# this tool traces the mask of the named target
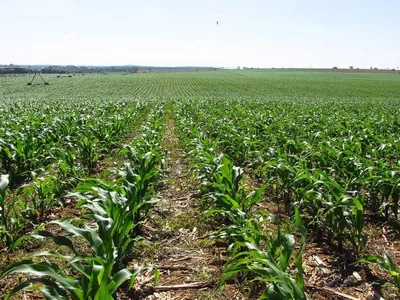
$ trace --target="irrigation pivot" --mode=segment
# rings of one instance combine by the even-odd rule
[[[27,83],[29,84],[26,85],[32,85],[33,82],[36,76],[39,76],[42,80],[45,85],[49,85],[49,83],[45,81],[45,80],[41,74],[42,69],[38,69],[40,70],[35,71],[34,75],[31,81]],[[37,84],[39,84],[38,82]]]

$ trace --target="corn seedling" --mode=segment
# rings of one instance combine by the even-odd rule
[[[378,265],[381,269],[385,270],[391,279],[387,280],[382,280],[381,283],[388,283],[386,282],[393,284],[397,289],[400,294],[400,270],[399,266],[396,265],[393,260],[389,255],[385,253],[383,256],[375,255],[368,255],[361,257],[358,261],[358,263],[366,263]]]

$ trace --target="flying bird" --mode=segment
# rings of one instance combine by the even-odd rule
[[[219,25],[219,23],[220,22],[216,21],[216,24]]]

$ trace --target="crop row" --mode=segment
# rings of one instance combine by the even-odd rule
[[[176,102],[179,120],[184,120],[190,129],[184,129],[199,141],[198,145],[191,147],[206,152],[203,156],[197,153],[198,157],[209,157],[206,169],[226,173],[225,178],[232,177],[228,171],[234,168],[230,161],[246,169],[261,182],[265,184],[268,190],[268,197],[283,205],[296,222],[301,217],[313,238],[326,237],[328,241],[335,241],[340,250],[352,251],[352,260],[369,261],[362,258],[364,248],[368,241],[368,236],[364,231],[365,221],[368,214],[381,218],[398,220],[398,211],[400,188],[400,178],[398,160],[399,145],[397,132],[399,124],[395,115],[388,113],[391,109],[396,109],[393,103],[388,102],[372,111],[369,107],[370,103],[360,103],[351,105],[345,102],[341,103],[307,102],[302,103],[266,101],[231,99],[226,101],[211,100],[188,99]],[[393,275],[397,268],[388,255],[368,260],[375,263],[379,261]],[[225,199],[221,191],[214,198],[229,204],[236,199],[231,195]],[[245,217],[245,206],[251,212],[252,203],[243,205],[233,204],[235,208],[240,208]],[[219,152],[230,158],[216,159]],[[227,178],[221,185],[231,184]],[[252,239],[256,239],[255,233],[249,233]],[[236,176],[241,172],[237,167]],[[214,159],[214,167],[209,167]],[[361,122],[365,118],[369,122]],[[216,212],[222,213],[217,207]]]
[[[65,234],[61,235],[55,234],[44,225],[30,236],[49,239],[57,245],[69,250],[67,251],[47,251],[34,255],[40,257],[44,256],[45,260],[41,262],[32,259],[19,261],[3,270],[0,275],[0,279],[14,273],[24,273],[35,277],[27,280],[8,292],[7,298],[21,290],[33,290],[41,292],[46,299],[114,299],[113,295],[122,284],[127,281],[129,289],[134,282],[136,275],[142,270],[152,267],[144,265],[128,271],[125,266],[126,259],[131,257],[133,248],[137,240],[140,225],[147,216],[149,210],[157,201],[154,197],[154,184],[160,175],[162,163],[164,159],[161,144],[163,125],[163,104],[157,104],[149,116],[149,120],[142,125],[142,133],[126,146],[124,151],[127,161],[122,169],[115,169],[116,179],[113,175],[111,180],[103,179],[88,179],[80,183],[72,195],[81,199],[77,205],[82,208],[83,214],[81,218],[70,218],[49,223],[59,226]],[[4,192],[7,178],[2,176],[2,187]],[[76,244],[79,239],[87,245],[82,249],[82,244]]]
[[[194,173],[201,181],[201,189],[203,196],[202,204],[205,209],[204,216],[219,228],[212,238],[225,239],[229,245],[227,249],[228,258],[220,285],[237,274],[242,280],[251,280],[256,282],[263,288],[262,299],[306,299],[303,274],[302,256],[305,246],[306,230],[302,223],[299,211],[296,211],[295,221],[300,237],[300,246],[295,246],[295,234],[281,229],[278,223],[274,222],[273,217],[265,210],[260,209],[256,206],[262,199],[266,186],[261,187],[255,191],[246,191],[243,180],[243,170],[239,167],[235,166],[232,160],[222,153],[219,153],[218,142],[212,140],[204,134],[194,121],[181,110],[177,113],[178,123],[181,139]],[[272,224],[278,224],[278,229],[274,231],[270,230]]]
[[[99,160],[107,155],[120,144],[123,136],[132,131],[137,118],[146,113],[149,107],[136,103],[123,102],[116,104],[100,105],[91,109],[89,104],[85,112],[76,107],[70,107],[62,114],[54,108],[52,112],[45,115],[46,121],[41,122],[33,117],[30,126],[14,123],[14,126],[9,125],[6,130],[6,137],[1,142],[0,150],[2,161],[2,173],[8,175],[11,187],[15,187],[9,197],[0,204],[5,207],[1,214],[3,219],[0,225],[0,242],[7,246],[11,246],[23,229],[30,224],[34,225],[45,219],[53,206],[57,205],[60,197],[67,190],[72,188],[79,182],[80,178],[92,173],[95,169]],[[23,176],[29,174],[32,179],[25,184],[17,187],[16,181]],[[97,113],[102,116],[101,121],[93,116]]]
[[[395,116],[386,113],[392,108],[390,103],[373,112],[373,118],[368,122],[360,122],[362,116],[368,113],[368,103],[362,104],[345,114],[338,113],[344,109],[344,104],[305,103],[293,105],[262,101],[246,102],[232,100],[225,103],[220,101],[207,101],[201,102],[187,101],[182,104],[182,113],[191,117],[210,138],[216,140],[219,148],[238,164],[253,170],[253,174],[269,184],[271,194],[286,206],[289,212],[294,212],[293,207],[298,206],[313,227],[316,235],[325,234],[338,242],[341,248],[343,243],[349,242],[355,256],[359,256],[366,241],[362,232],[365,209],[372,214],[387,219],[392,215],[397,221],[400,189],[400,178],[398,160],[399,146],[397,132],[398,124]]]
[[[6,111],[7,117],[2,120],[0,132],[0,172],[9,174],[11,183],[14,187],[32,177],[47,165],[57,164],[58,172],[65,175],[74,174],[81,166],[89,173],[93,172],[100,155],[110,151],[127,132],[135,119],[146,106],[139,102],[125,101],[108,103],[96,103],[92,104],[84,102],[75,104],[61,102],[42,105],[40,112],[24,107],[25,103],[17,104]]]

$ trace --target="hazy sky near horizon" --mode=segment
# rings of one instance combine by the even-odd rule
[[[0,64],[33,64],[120,65],[127,64],[169,66],[187,65],[206,66],[289,67],[347,67],[351,65],[362,68],[376,67],[383,68],[395,68],[400,66],[400,0],[394,0],[249,0],[245,1],[229,0],[166,0],[112,0],[0,0]]]

